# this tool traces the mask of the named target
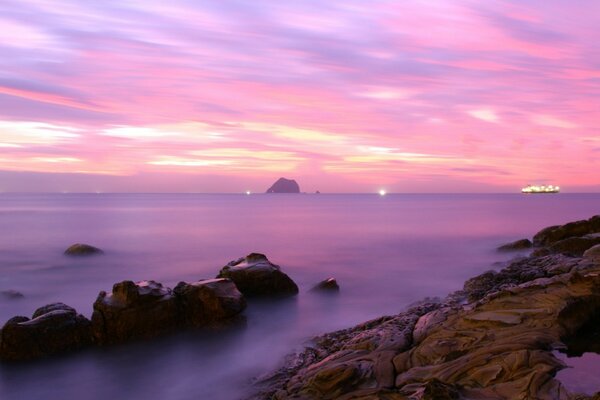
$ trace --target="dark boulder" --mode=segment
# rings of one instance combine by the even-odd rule
[[[300,193],[300,189],[298,183],[294,180],[287,179],[282,177],[277,180],[265,193]]]
[[[329,278],[320,282],[310,289],[311,292],[330,292],[328,293],[334,292],[338,293],[340,289],[338,284],[335,278]]]
[[[104,254],[103,250],[93,246],[86,244],[76,243],[67,248],[64,253],[65,255],[74,256],[87,256],[99,254]]]
[[[528,249],[532,247],[532,242],[528,239],[522,239],[509,243],[505,244],[497,248],[499,249],[496,250],[505,252],[512,251],[516,251],[521,250]]]
[[[8,361],[23,361],[71,351],[85,347],[92,343],[91,324],[89,320],[77,313],[75,309],[62,303],[55,303],[40,308],[34,312],[32,319],[21,316],[11,318],[2,329],[0,339],[0,359]]]
[[[180,282],[174,289],[174,293],[179,303],[184,324],[191,327],[202,327],[225,324],[230,320],[242,312],[246,307],[246,302],[244,297],[237,288],[233,281],[226,279],[211,279],[190,283]]]
[[[93,306],[92,323],[93,335],[98,344],[111,344],[125,342],[137,339],[145,339],[155,337],[176,330],[180,325],[177,303],[175,297],[170,289],[155,281],[143,281],[136,283],[129,281],[124,281],[113,285],[112,293],[100,292]]]
[[[583,236],[589,234],[600,232],[600,215],[597,215],[587,220],[583,220],[572,222],[562,225],[546,227],[533,236],[533,244],[536,246],[546,246],[561,240],[572,237]]]
[[[2,290],[4,291],[0,291],[0,296],[5,298],[8,299],[19,299],[24,297],[24,295],[22,293],[15,290]]]
[[[257,253],[252,253],[244,257],[232,261],[222,268],[217,277],[218,278],[228,278],[232,280],[240,291],[247,296],[288,296],[298,294],[298,286],[289,276],[282,272],[280,267],[270,262],[265,255]]]

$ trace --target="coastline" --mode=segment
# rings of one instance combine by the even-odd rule
[[[387,399],[391,400],[414,399],[599,399],[600,394],[571,393],[556,377],[556,373],[567,366],[552,353],[560,350],[569,352],[569,344],[584,348],[589,345],[582,341],[580,330],[598,317],[600,309],[600,215],[589,219],[543,229],[533,237],[534,250],[530,256],[516,259],[500,271],[488,271],[466,281],[462,290],[450,294],[444,299],[428,299],[396,315],[382,317],[345,329],[315,337],[302,351],[288,355],[279,369],[256,380],[257,392],[251,400],[274,399]]]

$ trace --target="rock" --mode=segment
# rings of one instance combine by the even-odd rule
[[[300,189],[298,183],[294,180],[290,180],[282,177],[277,180],[265,193],[300,193]]]
[[[93,306],[92,327],[94,337],[98,344],[112,344],[155,337],[178,329],[181,325],[178,307],[175,297],[170,289],[155,281],[143,281],[136,283],[129,281],[124,281],[113,285],[112,293],[100,292]]]
[[[246,307],[246,302],[244,297],[239,291],[233,281],[226,279],[212,279],[189,283],[181,282],[174,288],[174,292],[180,304],[185,325],[195,327],[204,327],[214,325],[221,325],[241,313]]]
[[[558,253],[580,258],[587,250],[596,245],[600,244],[600,237],[592,235],[586,235],[581,237],[571,237],[557,241],[545,248],[550,253]]]
[[[247,296],[288,296],[298,294],[298,286],[289,276],[282,272],[279,266],[271,263],[264,254],[252,253],[245,257],[232,261],[222,268],[217,277],[218,278],[227,278],[233,281],[241,293]]]
[[[501,246],[496,250],[501,251],[515,251],[527,249],[531,248],[533,244],[532,243],[529,239],[521,239]]]
[[[589,234],[600,232],[600,215],[597,215],[587,220],[582,220],[568,223],[563,225],[547,227],[543,229],[534,235],[533,242],[534,246],[546,246],[563,239],[571,237],[582,236]]]
[[[406,311],[395,316],[383,317],[352,328],[316,337],[305,351],[286,360],[286,364],[264,385],[253,399],[338,399],[536,399],[584,400],[592,398],[570,393],[556,377],[556,373],[566,366],[554,356],[553,351],[562,343],[572,347],[571,354],[597,350],[600,316],[600,265],[589,260],[559,254],[540,257],[530,257],[515,261],[501,271],[489,271],[466,282],[464,290],[450,295],[441,302]],[[465,297],[472,299],[468,303],[464,302]]]
[[[338,284],[335,278],[329,278],[320,282],[310,289],[311,292],[339,292],[340,289]]]
[[[104,254],[103,250],[93,246],[86,244],[76,243],[67,248],[64,253],[65,255],[74,256],[86,256],[100,254]]]
[[[599,245],[595,245],[584,252],[583,257],[589,259],[596,260],[600,260],[600,243]]]
[[[24,297],[24,295],[22,293],[15,290],[2,290],[4,291],[0,291],[0,296],[1,296],[7,299],[19,299]]]
[[[2,328],[0,340],[0,359],[8,361],[24,361],[79,349],[91,345],[92,339],[90,321],[76,312],[76,310],[62,303],[55,303],[40,308],[34,312],[32,319],[20,316],[11,318]]]

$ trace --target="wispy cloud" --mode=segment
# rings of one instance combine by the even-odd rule
[[[373,180],[393,183],[430,180],[442,186],[445,181],[478,178],[499,185],[520,187],[527,178],[544,172],[570,184],[593,185],[600,178],[585,171],[600,170],[594,138],[598,130],[600,52],[596,43],[598,4],[590,1],[580,8],[564,2],[515,1],[359,1],[329,2],[314,0],[302,2],[188,1],[68,2],[60,5],[40,0],[7,0],[0,2],[0,148],[0,169],[15,171],[76,172],[113,174],[116,182],[123,175],[151,174],[228,176],[221,180],[214,178],[208,190],[224,191],[239,180],[270,180],[279,169],[300,178],[323,179],[322,187],[344,182],[348,191],[369,187]],[[549,160],[547,152],[559,149],[560,160]]]

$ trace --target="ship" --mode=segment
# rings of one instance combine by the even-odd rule
[[[560,192],[560,188],[559,186],[549,185],[528,185],[520,190],[522,191],[520,192],[527,194],[541,194],[558,193]]]

